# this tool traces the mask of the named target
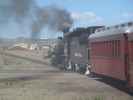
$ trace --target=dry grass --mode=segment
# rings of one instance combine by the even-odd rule
[[[0,73],[0,100],[133,100],[133,98],[127,94],[122,92],[103,83],[94,80],[90,78],[89,79],[85,76],[80,75],[75,73],[67,73],[61,72],[57,69],[54,68],[49,65],[39,64],[35,62],[29,61],[24,59],[7,56],[4,56],[7,63],[5,64],[0,60],[1,62],[1,70],[4,69],[8,70],[6,73]],[[33,53],[24,53],[29,55],[27,56],[29,57],[33,57],[37,59],[37,57],[40,59],[39,56],[35,56]],[[4,76],[2,77],[12,76],[13,74],[14,78],[1,79],[2,75]],[[13,70],[17,72],[19,70],[21,70],[17,73],[13,72],[12,74],[8,72],[9,70]],[[20,52],[16,54],[18,54],[23,51],[17,51]],[[0,56],[0,59],[4,59],[2,58],[2,56]]]
[[[46,70],[46,73],[42,74],[35,78],[23,79],[16,79],[4,80],[0,82],[0,97],[4,99],[1,100],[132,100],[132,97],[115,89],[105,85],[106,84],[100,83],[91,79],[87,80],[87,78],[83,76],[79,75],[79,77],[77,74],[57,72],[52,69],[48,72]],[[102,88],[100,87],[101,85],[102,87]]]

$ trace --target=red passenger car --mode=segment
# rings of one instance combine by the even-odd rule
[[[110,77],[115,79],[122,80],[127,82],[129,86],[133,87],[133,24],[132,22],[128,22],[130,23],[127,23],[110,27],[103,28],[99,30],[97,30],[94,34],[90,35],[89,39],[90,55],[90,62],[92,66],[92,72],[98,74]]]

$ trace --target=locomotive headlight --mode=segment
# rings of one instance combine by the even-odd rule
[[[130,33],[131,32],[129,28],[128,30],[127,28],[126,33]]]

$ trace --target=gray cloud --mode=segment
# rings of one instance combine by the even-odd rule
[[[92,12],[86,11],[88,12],[72,12],[71,14],[71,18],[72,16],[73,20],[80,20],[85,21],[83,20],[88,21],[86,20],[91,21],[101,21],[102,19],[102,18],[98,16],[93,12]]]

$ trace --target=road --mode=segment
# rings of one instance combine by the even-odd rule
[[[3,68],[4,69],[0,71],[0,100],[133,100],[133,97],[126,93],[110,86],[102,82],[98,81],[94,79],[77,73],[63,72],[54,67],[47,63],[48,64],[33,61],[38,59],[36,58],[38,57],[28,56],[28,60],[27,58],[26,61],[22,60],[24,63],[19,64],[14,66],[14,65],[10,66],[8,65]],[[25,59],[22,54],[18,53],[15,56],[9,55],[8,60],[9,58],[11,59],[19,62],[21,58],[22,59]],[[17,55],[18,58],[15,58],[16,56]],[[18,59],[20,59],[19,60],[15,60]],[[21,56],[20,58],[18,57]]]

